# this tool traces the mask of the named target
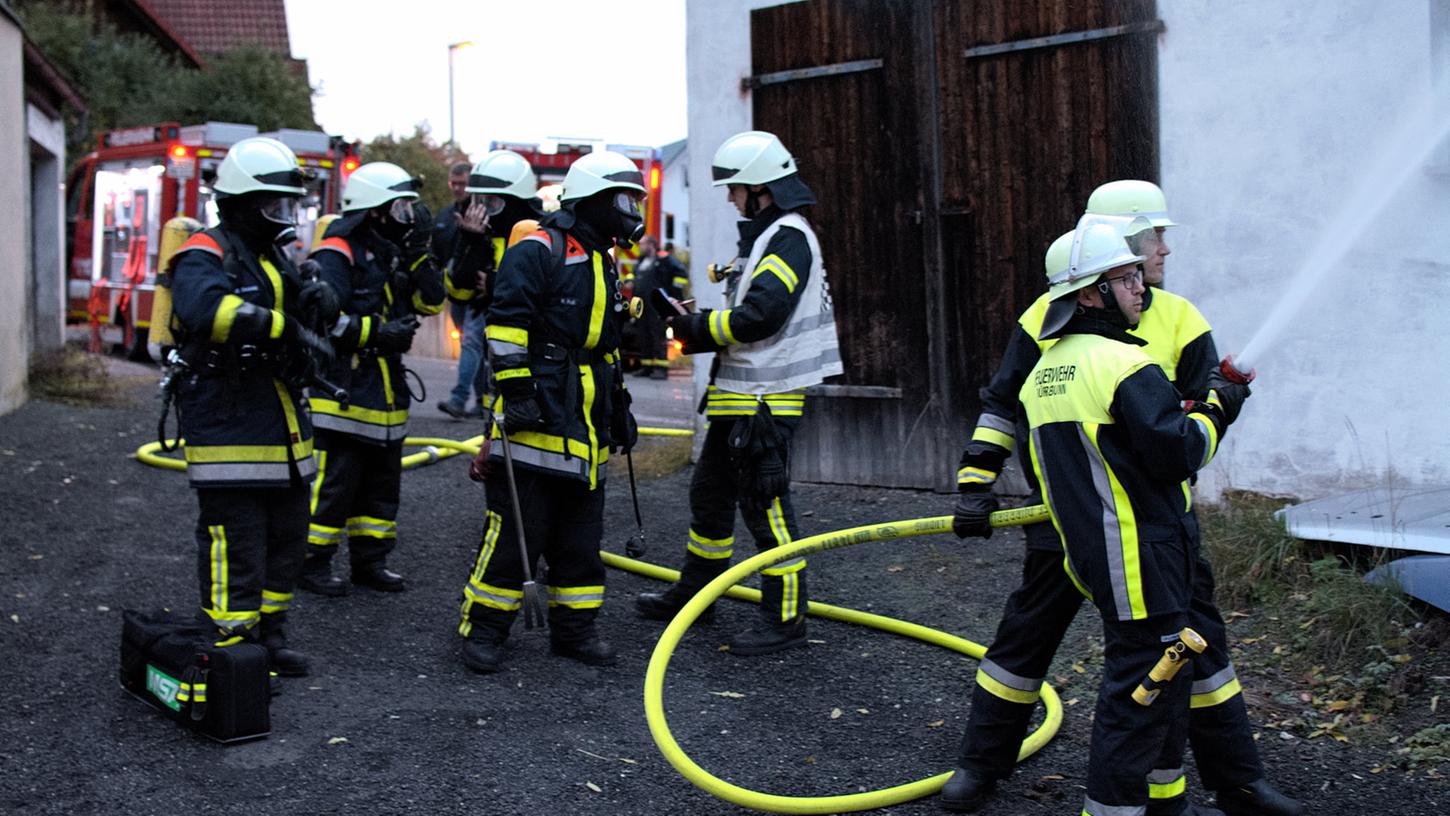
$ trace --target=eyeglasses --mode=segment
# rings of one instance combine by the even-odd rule
[[[1125,289],[1130,289],[1142,283],[1144,276],[1142,267],[1136,267],[1132,272],[1116,277],[1102,279],[1107,283],[1112,284],[1114,283],[1119,284]]]

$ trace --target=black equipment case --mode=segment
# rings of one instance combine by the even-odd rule
[[[229,743],[265,737],[270,733],[270,686],[268,656],[264,647],[247,641],[221,647],[214,644],[216,629],[204,623],[165,611],[149,615],[126,609],[123,614],[120,673],[121,688],[167,716],[218,742]]]

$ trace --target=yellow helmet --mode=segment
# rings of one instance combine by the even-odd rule
[[[1086,212],[1090,214],[1133,217],[1140,216],[1147,219],[1153,228],[1178,226],[1169,216],[1165,195],[1157,185],[1147,181],[1130,179],[1108,182],[1098,187],[1089,197]]]

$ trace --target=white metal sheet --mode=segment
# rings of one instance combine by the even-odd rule
[[[1373,488],[1316,500],[1285,508],[1276,515],[1285,522],[1288,533],[1298,538],[1360,544],[1377,547],[1445,554],[1450,554],[1450,485],[1400,488]]]

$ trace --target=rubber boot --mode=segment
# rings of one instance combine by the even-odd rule
[[[1261,778],[1245,785],[1218,791],[1215,804],[1228,816],[1302,816],[1305,812],[1303,805],[1274,788],[1266,779]]]
[[[403,576],[387,568],[385,562],[381,561],[366,563],[354,563],[352,568],[351,581],[355,585],[368,587],[378,591],[387,592],[403,592],[406,588],[406,583]]]
[[[331,567],[331,555],[308,554],[304,558],[302,568],[298,580],[298,587],[306,592],[332,597],[346,596],[348,589],[346,583],[333,574]]]
[[[466,667],[475,672],[487,674],[496,673],[502,669],[507,634],[481,629],[474,629],[474,634],[464,641],[462,649],[462,658]]]
[[[578,661],[591,666],[609,666],[617,663],[617,655],[614,648],[595,633],[581,640],[569,642],[551,639],[551,651],[556,655]]]
[[[970,813],[978,810],[995,792],[996,780],[980,775],[973,770],[958,766],[940,791],[939,802],[948,811]]]
[[[694,594],[676,586],[662,592],[650,592],[640,593],[636,598],[636,607],[642,617],[651,620],[668,622],[672,620]],[[696,620],[701,623],[713,623],[715,616],[715,607],[712,602]]]
[[[807,608],[806,580],[804,570],[785,575],[762,574],[760,611],[763,619],[758,626],[733,637],[730,642],[730,653],[741,656],[758,656],[806,645],[806,627],[805,612]],[[781,615],[795,613],[788,619],[783,621]],[[788,582],[791,598],[786,597]]]
[[[260,626],[261,643],[267,650],[272,668],[277,674],[287,677],[299,677],[309,674],[310,661],[304,653],[288,647],[284,628],[285,624],[285,613],[263,614]]]

